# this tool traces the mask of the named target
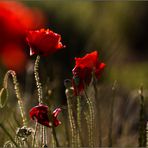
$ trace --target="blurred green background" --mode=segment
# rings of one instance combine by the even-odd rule
[[[148,81],[147,77],[148,73],[147,65],[148,61],[148,28],[147,30],[148,20],[147,18],[148,14],[148,2],[114,2],[92,1],[78,1],[74,2],[70,1],[30,1],[22,1],[30,7],[39,7],[45,14],[47,18],[46,26],[54,30],[62,35],[62,39],[63,43],[68,47],[61,52],[60,58],[58,58],[59,62],[62,61],[66,63],[66,69],[67,67],[69,72],[74,65],[74,59],[72,58],[82,56],[87,52],[95,50],[98,50],[100,54],[100,59],[104,61],[107,65],[105,72],[106,72],[105,80],[114,81],[115,79],[121,83],[126,87],[131,88],[138,88],[141,83],[143,83],[146,89],[148,86]],[[64,53],[62,56],[62,52]]]

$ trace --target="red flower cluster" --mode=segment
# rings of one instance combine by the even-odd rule
[[[61,40],[61,36],[58,34],[48,29],[47,30],[43,29],[39,29],[41,30],[31,31],[29,31],[28,35],[26,39],[27,39],[28,43],[30,46],[30,55],[39,54],[45,56],[49,55],[59,50],[60,49],[66,47],[62,45]]]
[[[76,96],[77,95],[82,91],[84,90],[85,84],[87,87],[91,81],[93,72],[95,76],[98,80],[99,79],[101,71],[104,69],[105,65],[104,63],[99,62],[98,57],[98,52],[96,51],[93,52],[88,54],[87,53],[84,57],[80,58],[75,58],[75,63],[76,61],[75,66],[73,70],[72,69],[73,77],[72,81],[75,92]]]
[[[58,114],[62,111],[61,110],[60,108],[55,109],[52,114],[52,121],[50,121],[49,116],[49,110],[48,106],[42,104],[38,104],[40,105],[33,107],[30,111],[30,118],[37,121],[39,123],[45,126],[50,127],[51,127],[53,121],[53,124],[55,127],[61,124],[61,123],[57,118]]]
[[[25,69],[25,64],[27,61],[27,57],[25,52],[24,49],[26,45],[25,39],[26,35],[28,29],[35,29],[35,28],[43,26],[44,22],[44,18],[40,11],[31,9],[27,7],[22,3],[17,1],[11,1],[1,0],[0,3],[0,57],[2,62],[8,69],[12,69],[18,72],[19,72]],[[37,13],[39,17],[36,17]]]

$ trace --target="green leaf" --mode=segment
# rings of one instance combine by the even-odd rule
[[[3,108],[5,106],[8,99],[8,92],[6,88],[2,88],[0,91],[0,108]]]

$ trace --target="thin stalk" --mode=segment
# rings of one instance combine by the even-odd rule
[[[100,99],[98,103],[97,101],[98,105],[97,103],[97,112],[98,122],[99,120],[98,124],[99,138],[99,147],[102,147],[102,133],[101,120],[101,112],[100,103]],[[97,100],[98,92],[97,85],[96,87],[97,82],[94,73],[93,75],[93,82],[94,92],[95,102]],[[95,121],[95,118],[94,119]]]
[[[65,137],[66,135],[65,140],[65,145],[66,147],[70,147],[70,142],[69,129],[68,125],[67,118],[68,113],[67,112],[63,112],[63,115],[65,123],[62,125],[64,125]],[[67,108],[67,107],[66,106],[66,108]],[[69,120],[69,117],[68,118]]]
[[[18,145],[10,134],[1,122],[0,126],[1,128],[6,134],[14,144],[16,147],[20,147]]]
[[[91,140],[91,136],[90,138],[91,133],[91,129],[89,121],[90,117],[89,116],[86,112],[84,112],[84,116],[86,121],[88,132],[89,137],[88,142],[90,146]]]
[[[53,134],[51,134],[52,146],[52,148],[53,148],[57,147],[55,145],[55,140]],[[51,131],[52,133],[52,130]]]
[[[90,129],[89,138],[90,144],[89,142],[90,147],[94,147],[94,139],[93,141],[94,135],[94,131],[93,133],[94,125],[94,115],[93,104],[89,97],[88,96],[86,92],[86,90],[84,87],[84,92],[87,102],[89,111],[90,123],[89,121],[90,126],[88,127],[90,127],[89,131]]]
[[[44,127],[45,129],[44,128],[45,131],[44,132],[45,144],[47,147],[47,136],[48,132],[47,134],[47,129],[48,128]]]
[[[17,80],[16,74],[15,71],[11,70],[7,71],[7,73],[5,74],[4,81],[3,86],[5,86],[3,87],[7,89],[8,88],[8,84],[6,83],[8,83],[8,79],[9,75],[11,75],[13,80],[14,87],[16,96],[17,98],[20,111],[23,123],[23,126],[26,126],[28,124],[26,123],[27,121],[25,113],[24,106],[21,95],[18,81]]]
[[[146,127],[146,117],[145,119],[146,115],[146,114],[144,106],[144,100],[143,91],[143,87],[141,86],[139,90],[140,102],[140,113],[139,117],[140,115],[139,124],[139,147],[146,147],[146,129],[145,131]]]
[[[52,126],[52,132],[56,145],[56,147],[60,147],[56,133],[54,126]]]
[[[148,123],[147,121],[146,128],[146,148],[148,148]]]
[[[36,58],[35,64],[34,67],[34,72],[36,84],[38,92],[38,102],[41,103],[42,103],[42,99],[43,95],[42,90],[42,86],[40,82],[39,73],[38,71],[39,69],[40,56],[38,55]]]
[[[38,122],[36,121],[34,134],[33,137],[32,147],[34,148],[35,143],[35,139],[37,131],[38,126]]]
[[[116,85],[116,81],[115,81],[112,88],[113,93],[113,97],[111,101],[111,107],[110,105],[111,109],[110,107],[110,113],[109,117],[110,117],[109,121],[110,121],[109,127],[108,140],[108,147],[112,147],[112,138],[113,124],[113,119],[114,109],[115,95]]]
[[[81,130],[81,105],[80,98],[81,100],[80,96],[77,96],[77,125],[78,127],[77,132],[78,130],[77,135],[77,143],[78,145],[76,146],[81,147],[81,142],[80,138]]]
[[[45,147],[45,126],[41,127],[44,129],[42,129],[43,135],[43,144]]]
[[[76,136],[77,138],[76,131],[76,127],[73,114],[72,108],[71,99],[73,99],[73,90],[71,88],[67,88],[66,91],[65,90],[67,100],[68,112],[69,119],[71,132],[71,145],[72,143],[71,147],[76,147],[76,138],[77,140]]]

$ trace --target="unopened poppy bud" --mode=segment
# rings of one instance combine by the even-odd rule
[[[72,85],[72,83],[70,79],[66,79],[65,81],[64,79],[64,85],[66,88],[70,88]]]
[[[16,134],[16,135],[22,139],[23,141],[26,140],[29,135],[31,135],[31,134],[33,130],[30,128],[28,128],[25,126],[22,127],[17,129]]]
[[[74,89],[75,88],[71,87],[65,90],[65,92],[66,96],[69,97],[73,97],[74,93]]]

